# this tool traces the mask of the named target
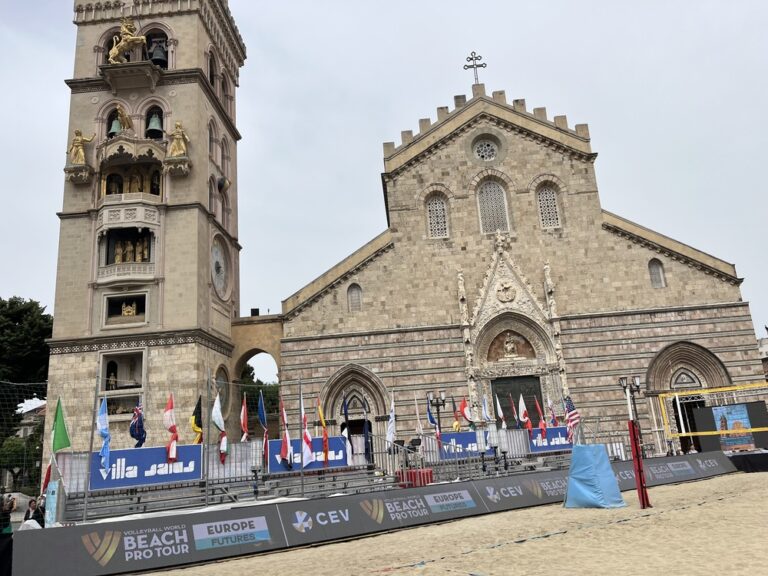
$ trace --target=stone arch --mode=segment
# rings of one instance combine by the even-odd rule
[[[541,325],[531,318],[522,314],[509,311],[492,318],[479,329],[475,348],[476,356],[483,364],[487,357],[491,344],[500,333],[507,331],[517,332],[529,342],[535,351],[537,362],[550,363],[557,362],[557,356],[554,344],[548,333]]]
[[[681,341],[669,345],[657,353],[649,366],[646,376],[647,389],[650,391],[661,392],[669,390],[672,377],[682,369],[692,372],[698,379],[702,387],[717,387],[731,384],[731,378],[725,366],[712,352],[700,345],[686,341]]]
[[[472,192],[476,194],[479,186],[484,181],[490,179],[497,180],[503,184],[508,195],[516,189],[515,181],[502,171],[491,168],[485,168],[477,173],[470,182],[469,187]]]
[[[234,344],[232,355],[234,374],[240,375],[246,363],[254,356],[260,353],[265,353],[271,356],[276,363],[279,379],[281,371],[281,340],[283,336],[283,328],[281,319],[275,315],[271,316],[254,316],[235,319],[232,324],[232,340]]]
[[[386,399],[388,395],[386,387],[381,381],[379,377],[370,370],[358,364],[347,364],[331,376],[326,382],[321,391],[321,401],[323,405],[324,414],[330,418],[338,418],[341,413],[342,399],[343,395],[357,394],[367,400],[370,408],[369,419],[373,420],[373,416],[387,414]]]
[[[435,193],[442,193],[448,200],[450,204],[455,198],[454,194],[448,186],[442,183],[437,182],[428,185],[419,192],[417,194],[415,198],[416,204],[419,206],[423,206],[428,197]]]
[[[553,174],[549,173],[545,174],[542,174],[532,179],[528,186],[528,191],[534,194],[542,184],[551,183],[557,187],[557,192],[561,194],[567,193],[567,185],[560,178]]]

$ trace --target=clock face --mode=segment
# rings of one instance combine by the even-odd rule
[[[220,238],[216,238],[213,242],[211,250],[211,273],[213,285],[216,292],[220,298],[225,299],[229,281],[229,267],[227,253],[226,249]]]

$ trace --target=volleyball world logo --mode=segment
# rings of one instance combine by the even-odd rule
[[[119,545],[122,533],[118,531],[107,531],[102,535],[98,532],[92,532],[82,536],[83,543],[90,556],[103,567],[107,565],[114,555]]]

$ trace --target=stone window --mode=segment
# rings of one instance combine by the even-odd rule
[[[162,29],[153,29],[145,33],[146,39],[146,46],[143,54],[144,60],[149,60],[154,64],[163,69],[168,69],[168,47],[169,43],[167,34]]]
[[[474,156],[480,160],[489,161],[496,159],[498,152],[498,147],[495,142],[494,142],[489,139],[481,139],[476,142],[473,147]]]
[[[509,230],[505,192],[501,184],[494,180],[488,180],[481,184],[478,196],[481,227],[482,234],[491,234],[497,231],[508,232]]]
[[[211,51],[208,60],[208,79],[211,86],[215,89],[216,83],[215,84],[216,74],[216,62],[215,57]]]
[[[358,284],[354,283],[349,286],[347,293],[348,306],[349,312],[358,312],[362,310],[362,289]]]
[[[106,297],[106,312],[105,325],[109,326],[116,325],[141,323],[145,322],[146,316],[146,294],[110,296]]]
[[[100,378],[101,382],[100,390],[107,398],[107,411],[110,416],[121,416],[128,421],[133,413],[133,409],[140,400],[143,389],[144,373],[144,353],[138,349],[133,351],[110,353],[104,354],[101,358]]]
[[[217,212],[217,193],[216,184],[212,178],[209,182],[209,211],[215,216]]]
[[[653,288],[662,288],[666,287],[666,282],[664,270],[662,262],[654,257],[649,262],[648,266],[651,284]]]
[[[544,229],[559,228],[561,224],[558,205],[557,192],[556,188],[551,183],[546,183],[537,190],[537,198],[541,227]]]
[[[229,160],[230,158],[228,140],[224,137],[221,142],[221,167],[223,175],[229,177]]]
[[[433,194],[427,199],[426,204],[428,227],[428,234],[430,238],[447,238],[449,235],[447,221],[447,205],[446,198],[441,194]]]
[[[208,142],[209,154],[210,158],[215,159],[216,134],[215,128],[213,124],[214,123],[210,123],[208,127]]]

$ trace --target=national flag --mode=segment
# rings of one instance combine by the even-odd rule
[[[63,409],[60,398],[59,397],[57,404],[52,432],[51,443],[51,450],[55,453],[65,448],[69,448],[71,445],[64,418]]]
[[[452,425],[454,432],[460,432],[461,428],[460,419],[460,414],[457,408],[454,397],[452,395],[451,399],[454,418]]]
[[[434,417],[431,411],[430,407],[429,400],[427,400],[427,413],[428,423],[434,427],[435,435],[437,441],[438,447],[438,451],[441,452],[442,448],[441,432],[439,423]]]
[[[549,394],[547,394],[547,398],[548,410],[549,408],[551,418],[550,422],[553,427],[555,427],[559,426],[559,423],[557,417],[555,413],[553,404],[549,396]]]
[[[201,395],[199,395],[197,403],[189,420],[192,431],[195,434],[193,444],[201,444],[203,439],[202,420],[202,414]]]
[[[519,419],[516,407],[511,393],[508,394],[509,401],[514,419],[515,419],[515,426],[517,429],[521,429],[521,423]]]
[[[323,445],[323,454],[324,456],[323,465],[327,467],[329,463],[328,459],[329,455],[329,439],[328,432],[321,405],[320,401],[320,397],[318,395],[317,400],[317,410],[321,425],[322,429]]]
[[[420,416],[417,399],[416,392],[414,392],[415,416],[416,414],[416,432],[419,437],[423,437],[423,429],[422,424],[420,420]]]
[[[179,437],[177,427],[175,422],[174,403],[173,394],[171,391],[163,415],[163,421],[165,428],[172,434],[167,445],[166,444],[167,458],[168,463],[174,463],[177,459],[177,444]]]
[[[263,462],[265,463],[269,462],[268,433],[266,413],[262,390],[259,390],[259,399],[257,411],[259,423],[263,429]]]
[[[304,408],[303,394],[300,394],[300,415],[302,426],[302,467],[305,467],[316,460],[312,448],[312,438],[309,432],[308,425],[308,418]]]
[[[541,431],[541,437],[546,439],[546,432],[547,428],[546,424],[546,420],[543,414],[542,410],[538,401],[538,397],[534,396],[535,404],[539,419],[538,427]]]
[[[138,448],[142,447],[146,440],[147,435],[144,426],[143,407],[140,399],[133,411],[133,415],[129,427],[129,435],[137,441],[134,447]]]
[[[502,407],[499,399],[498,394],[495,395],[496,403],[496,407],[497,415],[502,421],[502,429],[505,430],[507,429],[507,425],[505,416],[504,415]]]
[[[248,416],[246,400],[246,394],[244,391],[242,400],[240,416],[240,426],[242,431],[241,442],[247,442],[249,439],[248,420]]]
[[[228,453],[228,440],[225,428],[225,424],[222,412],[221,405],[220,395],[218,392],[214,401],[211,416],[211,421],[219,431],[219,438],[218,442],[219,448],[219,457],[221,464],[224,464]]]
[[[342,411],[344,418],[344,429],[342,432],[342,434],[346,439],[351,453],[354,454],[354,447],[351,440],[349,429],[348,410],[348,406],[345,394],[343,394],[342,403]]]
[[[389,417],[387,425],[387,433],[386,438],[387,446],[391,447],[394,443],[396,433],[395,412],[395,406],[394,393],[391,399],[391,403]]]
[[[485,422],[489,422],[492,420],[490,416],[487,402],[487,398],[484,394],[483,396],[482,403],[482,417]]]
[[[527,409],[524,400],[522,393],[519,400],[519,408],[518,412],[520,424],[524,427],[529,431],[529,435],[532,435],[532,423],[529,417]]]
[[[288,428],[287,417],[281,393],[280,398],[279,405],[283,429],[280,457],[283,465],[292,470],[293,460],[293,450],[291,444],[289,431]]]
[[[100,457],[100,465],[103,470],[109,470],[110,466],[110,444],[111,436],[109,430],[109,426],[107,410],[107,402],[105,396],[102,400],[97,416],[96,423],[97,429],[103,440],[102,448],[99,453]]]
[[[469,406],[465,396],[460,404],[459,410],[463,418],[467,421],[469,425],[472,425],[473,423]]]
[[[573,438],[576,430],[580,423],[580,414],[576,408],[570,396],[565,396],[565,417],[567,429],[567,438],[569,442],[573,442]]]

